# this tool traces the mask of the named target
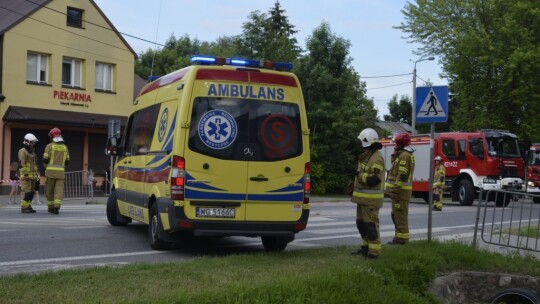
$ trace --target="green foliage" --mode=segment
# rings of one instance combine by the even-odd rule
[[[513,1],[487,0],[418,0],[415,5],[409,1],[402,11],[405,21],[398,28],[408,35],[409,40],[422,44],[419,55],[440,55],[445,76],[449,79],[450,87],[453,97],[449,107],[454,129],[471,130],[486,128],[508,129],[516,133],[527,142],[540,141],[540,120],[538,115],[525,113],[537,113],[540,109],[540,81],[538,74],[540,67],[540,2],[536,0],[519,0]]]
[[[372,101],[365,98],[365,83],[360,82],[359,75],[350,65],[351,59],[349,55],[350,42],[332,33],[329,25],[323,22],[307,40],[307,54],[298,60],[295,72],[301,81],[308,114],[308,119],[311,135],[312,161],[324,167],[324,179],[315,179],[312,184],[315,189],[326,189],[327,193],[343,193],[356,167],[356,151],[358,146],[356,139],[361,130],[367,127],[373,127],[378,114]]]

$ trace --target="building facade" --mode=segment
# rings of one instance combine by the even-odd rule
[[[2,123],[0,134],[0,172],[2,179],[2,193],[9,192],[9,164],[18,160],[17,152],[22,146],[23,137],[27,133],[33,133],[39,140],[37,150],[40,166],[44,148],[49,141],[48,132],[53,127],[60,128],[71,155],[71,161],[65,171],[92,170],[98,174],[106,172],[110,166],[110,160],[104,153],[109,119],[119,119],[123,125],[127,118],[134,95],[134,66],[137,55],[93,0],[0,0],[0,115]]]

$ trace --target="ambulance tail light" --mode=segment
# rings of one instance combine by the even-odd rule
[[[293,64],[288,62],[283,62],[265,61],[248,59],[240,58],[228,58],[211,56],[199,55],[193,55],[190,59],[191,64],[210,65],[228,65],[245,67],[258,68],[262,68],[273,69],[281,71],[289,71],[293,69]]]
[[[184,200],[185,184],[185,161],[182,157],[174,155],[172,159],[171,187],[171,199],[176,200]]]
[[[309,204],[311,186],[310,173],[310,164],[309,162],[305,164],[304,177],[304,198],[303,203],[305,204]]]

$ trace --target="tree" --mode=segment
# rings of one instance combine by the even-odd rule
[[[527,142],[540,140],[540,119],[537,114],[540,110],[540,79],[537,74],[540,69],[540,0],[517,0],[513,1],[495,0],[416,0],[417,4],[408,3],[402,11],[405,19],[398,28],[408,35],[409,40],[420,43],[422,47],[417,51],[419,55],[440,55],[445,77],[449,79],[450,88],[454,96],[452,100],[452,119],[454,129],[470,130],[484,128],[508,129],[516,133]]]
[[[308,113],[308,120],[311,133],[311,139],[313,186],[314,193],[342,193],[356,170],[356,162],[358,144],[356,139],[361,130],[367,127],[374,127],[377,116],[377,111],[374,106],[373,101],[366,98],[365,83],[361,82],[358,74],[351,66],[351,58],[349,54],[350,42],[332,33],[329,25],[323,22],[308,38],[306,43],[308,54],[299,59],[295,71],[302,85]]]
[[[249,20],[242,25],[243,31],[239,38],[238,36],[240,54],[250,58],[257,58],[265,60],[282,61],[293,61],[297,59],[301,51],[300,47],[297,46],[297,41],[294,36],[297,32],[294,25],[290,24],[288,18],[285,14],[285,10],[282,9],[279,1],[276,1],[273,8],[269,10],[268,15],[259,11],[255,11],[250,14],[248,18]]]
[[[384,115],[383,118],[386,121],[397,122],[411,124],[412,122],[412,107],[411,102],[408,96],[402,95],[398,103],[398,96],[396,93],[388,103],[389,114]]]

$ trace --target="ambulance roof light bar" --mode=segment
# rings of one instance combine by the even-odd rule
[[[191,64],[212,65],[229,65],[245,67],[263,68],[276,69],[276,70],[289,71],[293,69],[293,63],[283,62],[263,61],[247,59],[239,58],[228,58],[211,56],[199,55],[193,55],[190,59]]]

